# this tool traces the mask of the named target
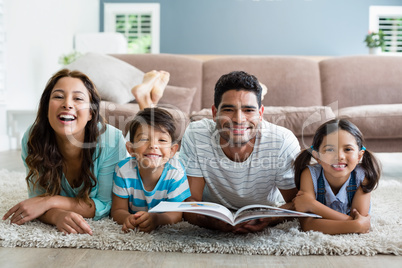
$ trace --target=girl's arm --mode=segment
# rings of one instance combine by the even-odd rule
[[[317,219],[313,218],[299,218],[303,232],[304,231],[318,231],[327,234],[336,234],[359,233],[365,233],[369,232],[370,226],[370,216],[362,216],[357,210],[353,210],[350,215],[353,215],[353,220],[342,221],[342,220]]]
[[[351,207],[351,211],[354,209],[356,209],[361,215],[366,216],[369,214],[371,198],[371,193],[364,193],[361,186],[360,185],[354,195]],[[367,181],[366,177],[363,182],[364,183],[366,183],[366,179]]]
[[[324,205],[316,200],[315,197],[314,188],[309,169],[307,168],[302,172],[301,181],[301,190],[303,190],[294,200],[295,206],[297,211],[311,212],[319,215],[323,217],[322,219],[308,218],[300,218],[300,221],[303,231],[319,231],[328,234],[360,233],[365,233],[369,231],[370,225],[370,216],[367,216],[370,202],[370,195],[363,193],[363,192],[360,186],[355,194],[352,205],[352,209],[351,216],[338,212]],[[357,210],[361,208],[361,213]]]
[[[310,171],[307,167],[301,174],[300,185],[300,190],[296,197],[293,201],[296,209],[298,211],[312,213],[322,216],[324,219],[341,220],[351,220],[352,217],[334,210],[328,207],[320,202],[316,200],[316,196],[314,191],[314,187]]]

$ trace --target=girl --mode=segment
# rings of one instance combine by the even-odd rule
[[[80,72],[63,69],[56,73],[48,82],[41,98],[37,115],[35,122],[25,134],[22,141],[22,157],[27,170],[27,178],[29,199],[23,201],[15,205],[3,216],[3,220],[10,218],[11,223],[20,225],[37,218],[43,222],[57,226],[58,230],[65,233],[93,233],[84,218],[92,218],[96,220],[109,215],[111,207],[113,173],[115,165],[122,159],[126,158],[125,141],[120,130],[106,124],[99,113],[100,99],[94,84],[86,75]]]
[[[381,172],[379,163],[374,156],[363,146],[364,142],[363,135],[355,125],[345,119],[335,119],[325,123],[318,128],[313,139],[313,144],[310,149],[303,150],[296,159],[294,164],[295,182],[299,192],[293,201],[296,211],[315,213],[322,216],[322,219],[308,218],[300,219],[302,229],[306,231],[311,230],[318,231],[328,234],[357,233],[365,233],[369,231],[370,225],[370,192],[377,187]],[[310,165],[312,155],[318,164]]]

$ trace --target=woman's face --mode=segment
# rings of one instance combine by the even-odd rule
[[[85,133],[85,127],[88,121],[92,119],[90,103],[90,97],[89,92],[80,79],[69,77],[60,78],[52,90],[49,101],[48,119],[51,126],[58,137],[67,137],[72,142],[77,141],[81,143],[84,141]]]

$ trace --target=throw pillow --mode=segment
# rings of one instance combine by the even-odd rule
[[[144,72],[123,61],[108,55],[96,53],[87,53],[72,63],[64,67],[73,70],[77,70],[86,74],[95,84],[102,100],[106,100],[120,104],[127,103],[135,99],[131,92],[132,87],[141,83],[142,83]]]
[[[196,88],[189,88],[173,86],[168,85],[165,90],[163,95],[158,104],[158,106],[169,108],[177,110],[177,109],[188,114],[189,114],[191,110],[191,106],[196,90]]]

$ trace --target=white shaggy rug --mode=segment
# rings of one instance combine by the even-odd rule
[[[71,248],[91,248],[105,250],[125,250],[165,252],[200,253],[248,254],[271,255],[366,255],[387,254],[402,255],[402,183],[394,180],[387,180],[383,179],[378,189],[373,192],[372,199],[372,229],[369,234],[327,235],[317,232],[301,232],[297,221],[286,222],[273,228],[267,228],[259,233],[243,235],[228,234],[204,229],[182,222],[174,225],[162,227],[150,234],[134,231],[126,234],[121,231],[121,227],[109,219],[98,221],[88,220],[94,235],[63,235],[54,227],[35,221],[27,223],[21,226],[12,225],[7,221],[0,220],[0,246],[4,247]],[[23,173],[0,170],[0,217],[17,202],[27,198],[26,186]]]

